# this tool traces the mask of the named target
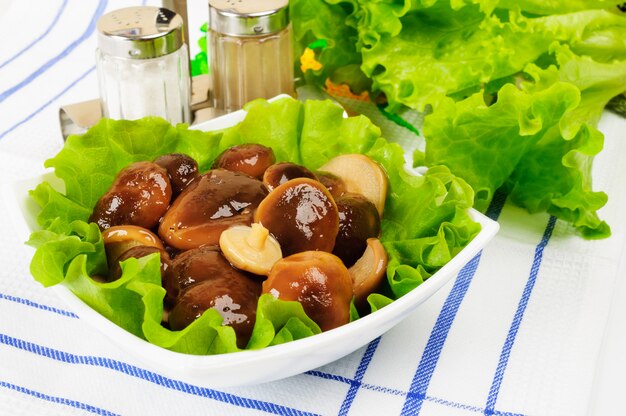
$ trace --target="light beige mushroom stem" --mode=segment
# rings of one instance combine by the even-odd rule
[[[365,304],[368,295],[372,293],[380,284],[385,274],[388,262],[388,257],[382,243],[376,238],[369,238],[367,241],[367,246],[362,256],[349,270],[353,280],[353,289],[357,306]]]
[[[385,204],[388,187],[388,179],[386,174],[382,167],[376,162],[367,156],[360,154],[343,154],[335,157],[319,168],[319,171],[328,172],[337,176],[342,179],[348,192],[360,194],[375,205],[380,215],[382,216]]]
[[[282,251],[279,243],[273,236],[269,235],[269,231],[259,223],[254,223],[251,227],[247,226],[234,226],[222,232],[219,241],[220,248],[223,254],[232,265],[236,268],[260,275],[268,275],[273,265],[282,258]]]
[[[248,235],[246,239],[247,243],[252,247],[257,250],[262,250],[265,246],[266,241],[269,235],[269,230],[264,227],[258,223],[253,223],[251,226],[251,230]]]

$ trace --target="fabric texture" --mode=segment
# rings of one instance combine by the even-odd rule
[[[626,152],[626,120],[607,111],[599,124],[606,137],[605,148],[594,165],[594,189],[607,191],[609,201],[599,214],[611,225],[613,236],[606,240],[584,241],[567,225],[546,215],[531,215],[507,202],[503,197],[495,198],[487,214],[502,227],[493,241],[436,294],[392,330],[345,358],[295,377],[251,387],[221,389],[185,383],[159,375],[158,369],[145,368],[103,335],[77,317],[54,293],[35,282],[28,271],[32,251],[14,230],[10,212],[0,202],[0,254],[0,415],[145,415],[174,414],[249,415],[268,414],[291,415],[521,415],[571,416],[593,414],[597,368],[613,303],[621,301],[612,296],[625,271],[622,262],[625,252],[626,165],[620,160]],[[7,184],[42,174],[44,160],[57,153],[63,144],[58,121],[59,106],[97,97],[94,53],[96,46],[95,23],[104,12],[139,3],[116,0],[52,0],[47,2],[3,0],[0,18],[0,37],[7,40],[0,51],[0,182]],[[385,137],[413,150],[423,145],[418,113],[400,114],[403,119],[417,128],[417,132],[389,119],[379,108],[368,102],[338,98],[351,112],[363,113],[381,126]]]

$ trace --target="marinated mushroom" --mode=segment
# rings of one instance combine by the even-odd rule
[[[115,261],[110,264],[108,279],[108,281],[113,281],[119,279],[122,274],[122,269],[120,263],[130,258],[141,258],[158,252],[160,256],[161,270],[161,284],[165,285],[166,273],[170,266],[170,258],[167,252],[160,248],[153,246],[143,246],[139,245],[130,248],[117,257]]]
[[[158,229],[158,233],[165,243],[181,250],[185,250],[202,246],[218,244],[220,235],[224,230],[234,225],[248,225],[252,223],[253,211],[268,193],[261,181],[252,178],[244,174],[221,169],[214,169],[195,179],[177,198],[164,216]]]
[[[241,348],[245,348],[253,329],[256,317],[256,309],[261,290],[261,283],[249,278],[244,274],[227,265],[227,268],[216,268],[207,279],[191,286],[182,292],[176,300],[176,304],[170,312],[168,317],[170,329],[175,330],[182,330],[203,314],[208,309],[213,308],[223,317],[223,325],[231,325],[237,336],[237,345]]]
[[[376,238],[368,238],[366,248],[362,256],[353,266],[349,268],[349,272],[353,280],[353,290],[355,298],[355,306],[361,311],[366,310],[367,302],[367,297],[378,289],[382,282],[386,272],[388,261],[388,256],[380,240]]]
[[[198,166],[196,161],[188,155],[177,153],[171,153],[159,157],[153,162],[166,169],[172,188],[174,197],[178,195],[185,189],[188,184],[198,176]]]
[[[263,284],[263,293],[269,293],[280,300],[299,301],[307,315],[319,325],[323,332],[348,323],[350,319],[350,303],[353,296],[352,279],[347,269],[338,257],[330,253],[318,251],[306,251],[283,258],[274,265],[267,279]]]
[[[328,191],[320,182],[307,178],[295,178],[275,188],[259,205],[254,216],[255,222],[259,223],[269,230],[278,241],[285,256],[295,253],[310,250],[316,250],[332,252],[339,227],[339,219],[336,204]]]
[[[90,222],[96,222],[102,231],[117,225],[135,225],[149,229],[154,228],[169,206],[172,195],[172,190],[166,170],[157,164],[143,161],[131,164],[119,172],[110,188],[98,201],[90,218]]]
[[[257,303],[261,292],[270,293],[281,299],[299,301],[307,314],[325,331],[350,322],[350,301],[354,295],[356,307],[365,312],[367,296],[381,284],[387,265],[387,255],[378,238],[380,231],[380,216],[387,190],[387,179],[382,169],[373,160],[361,155],[344,155],[330,161],[315,174],[306,168],[292,163],[275,163],[272,150],[261,145],[242,145],[226,150],[214,163],[219,167],[199,176],[196,161],[183,154],[168,154],[149,162],[134,163],[120,172],[108,192],[98,202],[92,216],[102,230],[109,266],[108,282],[119,278],[122,273],[120,263],[132,257],[139,258],[156,253],[160,255],[162,284],[166,292],[163,324],[174,330],[182,330],[209,308],[215,308],[224,319],[224,325],[231,325],[236,330],[238,347],[245,347],[254,326]],[[363,184],[373,177],[375,185]],[[158,236],[148,229],[158,227]],[[263,284],[260,276],[268,276]]]
[[[316,171],[315,174],[317,178],[329,191],[334,198],[338,198],[347,192],[345,184],[342,179],[332,173],[320,171]]]
[[[167,299],[171,301],[176,299],[182,291],[191,286],[198,283],[209,279],[216,275],[239,274],[221,254],[217,246],[207,246],[185,251],[181,253],[173,259],[166,273],[166,280],[164,284],[167,294]]]
[[[323,172],[328,172],[337,176],[342,179],[345,184],[347,192],[361,194],[375,205],[380,215],[382,216],[386,199],[388,184],[388,179],[383,169],[374,161],[366,155],[358,154],[346,154],[335,157],[318,169]]]
[[[272,149],[259,144],[244,144],[231,147],[222,152],[216,159],[213,165],[213,169],[220,168],[243,173],[254,178],[261,179],[266,169],[275,162],[275,157]]]
[[[268,275],[273,265],[282,258],[282,254],[280,246],[277,240],[273,237],[269,235],[269,231],[259,223],[253,223],[251,227],[245,226],[234,226],[222,232],[219,242],[220,248],[224,256],[234,267],[259,275]]]
[[[297,164],[286,162],[278,163],[272,165],[267,168],[263,176],[263,182],[270,191],[282,184],[292,179],[304,177],[304,178],[317,179],[315,174],[305,167]]]
[[[111,227],[102,232],[103,240],[107,256],[108,264],[111,265],[118,259],[118,257],[131,248],[137,246],[143,246],[154,247],[164,251],[164,247],[158,236],[146,228],[130,225],[120,225]]]
[[[337,205],[339,217],[339,231],[335,243],[333,254],[337,255],[344,263],[348,267],[352,266],[362,255],[366,247],[367,238],[378,237],[380,233],[380,217],[376,208],[371,202],[361,195],[349,193],[334,199]]]

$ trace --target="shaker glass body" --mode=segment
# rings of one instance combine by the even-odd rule
[[[239,110],[247,102],[257,98],[263,98],[267,99],[283,93],[294,95],[293,64],[293,54],[291,40],[291,24],[279,32],[262,36],[237,36],[222,34],[211,30],[207,32],[209,48],[209,65],[212,79],[213,97],[214,107],[228,112]]]
[[[167,120],[171,123],[191,123],[190,105],[191,85],[188,64],[187,45],[182,45],[179,49],[166,55],[148,59],[130,59],[109,55],[98,49],[96,53],[97,69],[99,81],[100,95],[102,102],[103,116],[107,118],[133,120],[148,116],[158,116]]]

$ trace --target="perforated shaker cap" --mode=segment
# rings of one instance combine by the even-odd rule
[[[97,23],[98,35],[98,46],[101,51],[110,55],[134,59],[145,59],[159,57],[176,51],[185,43],[182,17],[169,9],[149,6],[141,6],[120,9],[108,13],[102,16]]]
[[[288,0],[209,0],[209,25],[210,29],[216,32],[228,35],[237,36],[262,36],[278,32],[285,28],[289,23],[289,17]]]

